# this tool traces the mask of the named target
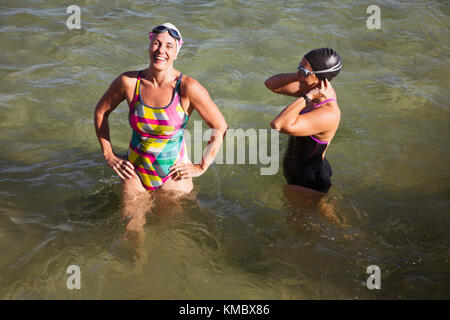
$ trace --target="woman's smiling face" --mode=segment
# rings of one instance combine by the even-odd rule
[[[173,62],[177,59],[177,44],[175,39],[167,32],[162,33],[154,34],[150,42],[149,51],[150,64],[157,70],[164,70],[168,68],[173,66]]]

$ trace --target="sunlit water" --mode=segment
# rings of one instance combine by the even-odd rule
[[[0,150],[0,299],[316,299],[449,298],[449,107],[448,103],[449,55],[449,6],[447,1],[401,1],[387,0],[356,4],[352,1],[313,2],[260,0],[256,1],[80,1],[82,30],[70,30],[65,26],[67,2],[3,1],[0,5]],[[285,183],[281,168],[276,175],[260,176],[260,165],[212,165],[204,175],[195,179],[195,194],[175,205],[156,204],[148,215],[143,246],[137,247],[124,240],[124,226],[120,218],[121,197],[119,181],[105,164],[93,128],[93,108],[112,80],[123,71],[147,67],[148,30],[167,20],[178,26],[185,41],[175,67],[203,83],[225,116],[230,128],[269,128],[269,122],[292,99],[270,93],[262,83],[271,74],[294,71],[302,55],[311,49],[324,46],[335,48],[344,60],[344,69],[334,83],[342,113],[342,123],[326,155],[333,169],[333,186],[325,201],[333,208],[338,221],[326,217],[315,207],[287,202],[282,190]],[[125,152],[131,135],[125,102],[110,116],[112,142],[116,152]],[[369,30],[366,26],[368,4],[378,4],[381,9],[381,30]],[[366,289],[366,267],[377,264],[381,270],[381,290]],[[79,265],[82,277],[81,290],[67,290],[67,266]],[[288,138],[280,136],[281,156]],[[189,127],[200,117],[192,116]]]

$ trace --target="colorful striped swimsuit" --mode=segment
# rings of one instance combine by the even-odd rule
[[[168,179],[169,168],[174,164],[178,162],[185,163],[189,162],[184,137],[185,128],[188,120],[188,116],[180,104],[180,85],[182,74],[178,78],[171,102],[166,107],[160,108],[156,108],[145,105],[142,100],[140,92],[140,72],[137,81],[135,94],[130,106],[129,115],[129,121],[132,128],[132,137],[128,151],[128,160],[133,163],[134,167],[144,186],[148,190],[155,190],[162,186],[164,182]]]

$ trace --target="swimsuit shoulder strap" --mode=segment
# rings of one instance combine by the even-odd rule
[[[139,71],[139,72],[136,84],[135,93],[132,101],[130,105],[130,112],[133,107],[135,103],[138,99],[139,98],[140,86],[141,72],[143,71]]]
[[[302,114],[310,112],[311,110],[325,103],[331,101],[335,101],[336,103],[336,100],[332,98],[328,99],[314,106],[309,110],[307,111],[303,111],[306,109],[301,110],[299,114]]]
[[[331,98],[329,99],[328,99],[312,107],[313,108],[315,108],[327,102],[331,101],[335,101],[336,103],[336,100],[332,98]]]
[[[177,81],[175,91],[176,89],[177,93],[180,93],[180,85],[183,74],[181,72],[180,74]]]
[[[135,96],[138,95],[139,95],[140,82],[141,78],[141,72],[143,71],[139,71],[139,72],[136,85]]]

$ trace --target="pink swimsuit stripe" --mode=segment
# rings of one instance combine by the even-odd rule
[[[153,124],[160,125],[164,125],[169,126],[170,124],[170,122],[166,120],[161,120],[149,119],[137,116],[136,119],[137,117],[138,122],[142,123]]]
[[[322,141],[316,138],[311,135],[310,137],[315,141],[320,144],[326,144],[329,142],[327,141]]]
[[[337,100],[331,98],[329,99],[328,99],[312,107],[315,108],[327,102],[331,101],[335,101]]]
[[[143,151],[142,150],[137,148],[130,144],[130,149],[137,153],[138,154],[143,157],[145,157],[149,159],[153,162],[155,160],[155,156],[151,153]]]

